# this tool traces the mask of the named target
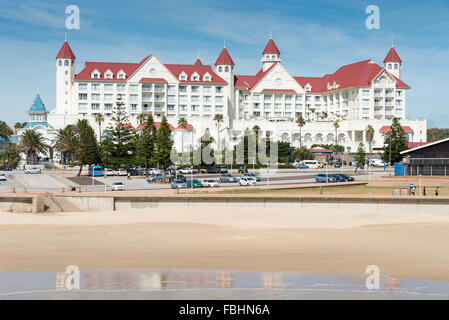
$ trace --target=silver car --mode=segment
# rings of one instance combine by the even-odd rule
[[[176,180],[171,183],[171,188],[174,189],[187,188],[187,184],[184,181],[180,180]]]
[[[111,189],[113,191],[124,191],[125,189],[125,184],[122,182],[116,181],[118,182],[113,182]]]
[[[6,175],[4,174],[0,174],[0,181],[7,181]]]
[[[41,169],[39,168],[30,168],[26,170],[25,173],[26,174],[41,174]]]

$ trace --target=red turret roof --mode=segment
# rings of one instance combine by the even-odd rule
[[[72,59],[76,59],[76,58],[67,41],[66,40],[63,44],[56,57],[56,59],[67,58]]]
[[[385,63],[390,62],[399,62],[401,63],[402,61],[394,48],[395,47],[391,47],[391,48],[388,53],[386,57],[383,62]]]
[[[198,66],[199,64],[199,66],[203,65],[200,59],[199,58],[195,61],[194,65]]]
[[[215,63],[215,65],[234,65],[234,63],[231,57],[226,48],[223,48],[222,52],[220,54]]]
[[[267,44],[262,54],[280,54],[280,52],[276,45],[272,39],[270,39]]]

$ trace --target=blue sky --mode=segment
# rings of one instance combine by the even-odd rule
[[[284,65],[294,76],[320,76],[333,72],[343,65],[371,58],[381,65],[394,37],[395,47],[403,61],[402,79],[413,88],[407,92],[407,119],[428,119],[428,127],[449,127],[449,96],[448,92],[449,56],[449,0],[432,0],[420,2],[402,0],[376,1],[353,0],[291,1],[254,0],[236,1],[169,1],[79,1],[1,0],[0,5],[0,80],[1,84],[0,119],[12,124],[26,120],[26,112],[38,91],[49,109],[53,109],[55,102],[55,57],[63,42],[66,31],[68,40],[77,58],[76,71],[80,71],[85,61],[137,62],[152,52],[165,63],[193,63],[198,53],[203,63],[213,64],[223,46],[223,39],[236,64],[237,74],[253,74],[261,68],[260,55],[271,33],[280,50]],[[65,30],[66,6],[74,4],[80,7],[81,25],[80,30]],[[372,4],[380,7],[380,30],[368,30],[365,26],[365,8]]]

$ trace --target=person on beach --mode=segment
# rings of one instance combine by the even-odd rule
[[[438,185],[435,190],[435,196],[438,196],[439,192],[439,190]]]
[[[426,188],[424,185],[423,192],[423,196],[426,196]]]

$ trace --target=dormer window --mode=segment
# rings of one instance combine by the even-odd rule
[[[194,72],[191,76],[191,80],[194,81],[199,81],[199,74],[196,72]]]
[[[211,76],[207,71],[203,76],[203,81],[211,81]]]
[[[179,79],[185,81],[187,80],[187,75],[184,71],[182,72],[181,72],[180,76],[179,74]]]
[[[109,70],[107,70],[105,74],[105,79],[113,79],[113,73]]]
[[[313,89],[312,88],[310,84],[306,84],[305,89],[308,93],[309,92]]]
[[[95,79],[99,79],[100,77],[100,72],[96,69],[91,73],[91,77]]]
[[[122,70],[120,70],[117,74],[117,79],[125,79],[126,77],[126,73]]]

